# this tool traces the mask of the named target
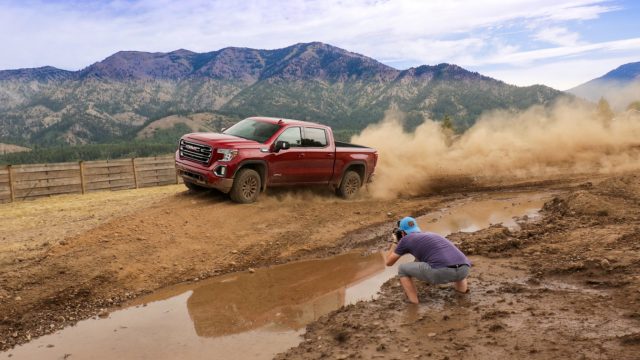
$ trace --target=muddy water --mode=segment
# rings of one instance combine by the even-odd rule
[[[519,228],[515,218],[523,218],[528,220],[536,218],[545,201],[550,200],[551,194],[539,194],[518,193],[504,194],[486,198],[487,199],[468,198],[454,203],[433,213],[417,218],[421,230],[439,233],[445,236],[454,232],[473,232],[494,224],[502,224],[512,229]]]
[[[183,359],[207,357],[225,359],[266,359],[297,344],[306,324],[345,304],[371,297],[359,284],[385,268],[382,255],[378,252],[367,256],[351,253],[324,260],[312,260],[259,269],[254,273],[235,273],[191,284],[164,289],[142,299],[132,307],[114,312],[106,319],[84,321],[54,334],[37,339],[12,351],[13,359],[56,359],[72,353],[73,358],[109,359],[124,358],[149,359]]]
[[[104,359],[125,358],[148,359],[189,359],[193,358],[234,359],[268,359],[298,343],[306,325],[319,317],[344,305],[373,298],[382,284],[397,273],[396,268],[385,268],[382,254],[376,253],[363,256],[359,253],[350,253],[327,259],[297,262],[258,270],[254,273],[234,273],[191,284],[185,284],[161,290],[134,303],[131,307],[113,312],[105,319],[93,319],[80,322],[75,326],[41,338],[2,354],[4,358],[21,359],[58,359],[68,357],[76,359]],[[447,234],[457,231],[473,231],[495,223],[503,223],[516,228],[515,216],[534,216],[545,200],[543,196],[527,194],[502,195],[498,197],[464,200],[417,219],[423,230]],[[402,257],[403,262],[413,260],[408,257]]]

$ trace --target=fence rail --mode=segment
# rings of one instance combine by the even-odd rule
[[[84,161],[64,163],[12,165],[0,167],[0,203],[22,200],[61,194],[84,193],[98,191],[131,189],[180,183],[181,179],[176,175],[173,156],[93,161]]]

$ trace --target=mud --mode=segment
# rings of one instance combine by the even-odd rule
[[[70,196],[0,205],[2,232],[2,250],[0,254],[0,349],[5,350],[43,335],[59,330],[102,312],[111,310],[133,299],[169,285],[200,280],[208,277],[295,260],[339,254],[367,243],[374,243],[391,229],[396,214],[425,213],[445,202],[464,197],[459,194],[428,198],[416,198],[387,201],[364,198],[353,201],[344,201],[331,194],[297,191],[267,194],[257,203],[241,207],[232,203],[225,197],[214,193],[192,193],[179,186],[169,188],[164,197],[154,196],[151,202],[148,192],[124,191],[85,196]]]
[[[470,277],[470,294],[460,295],[448,286],[430,287],[421,282],[419,289],[420,305],[405,304],[405,297],[397,279],[389,280],[383,287],[379,298],[345,307],[323,317],[307,327],[304,343],[277,357],[282,359],[353,358],[376,358],[493,359],[497,358],[582,359],[637,359],[640,348],[638,337],[640,329],[640,279],[636,270],[640,262],[640,177],[632,175],[610,178],[598,183],[587,182],[556,196],[545,204],[540,218],[532,222],[520,222],[517,230],[498,225],[472,233],[455,233],[450,236],[475,262]]]
[[[509,229],[515,230],[519,229],[519,222],[533,221],[539,217],[539,211],[547,200],[551,197],[551,193],[539,192],[534,193],[518,192],[500,194],[478,195],[452,202],[441,209],[417,218],[422,230],[433,232],[446,236],[455,232],[474,232],[492,225],[500,224]]]
[[[167,288],[136,300],[127,308],[76,325],[51,335],[42,337],[12,351],[13,359],[46,358],[60,358],[67,352],[78,358],[107,359],[122,358],[185,359],[199,359],[205,354],[226,354],[225,358],[270,359],[276,354],[298,344],[304,326],[331,311],[360,300],[371,299],[379,287],[361,286],[363,281],[385,270],[382,254],[378,253],[363,256],[359,253],[352,253],[325,260],[311,260],[221,276],[202,281]]]
[[[75,326],[38,339],[26,345],[17,347],[11,354],[17,358],[43,358],[62,357],[66,352],[75,356],[110,359],[115,357],[198,358],[200,354],[227,354],[226,358],[242,358],[265,359],[298,344],[304,326],[325,314],[346,305],[374,298],[381,285],[398,271],[396,267],[385,268],[382,252],[363,254],[359,251],[320,260],[311,260],[214,277],[210,279],[166,288],[135,300],[128,309],[99,314],[99,319],[84,321]],[[541,208],[543,196],[538,193],[515,193],[487,195],[453,201],[445,207],[417,219],[431,230],[448,234],[454,230],[468,231],[495,223],[517,226],[513,221],[514,215],[533,215]]]
[[[474,258],[470,294],[459,296],[447,287],[419,288],[423,304],[413,309],[403,302],[404,296],[395,279],[385,283],[377,300],[348,305],[322,316],[307,327],[302,343],[278,357],[283,358],[411,357],[456,358],[522,357],[545,358],[632,358],[638,351],[640,288],[637,274],[640,227],[640,180],[631,175],[571,183],[543,182],[528,190],[557,195],[546,203],[540,217],[529,219],[533,213],[515,220],[508,226],[494,225],[474,233],[454,233],[449,237]],[[495,187],[478,193],[471,188],[435,196],[382,200],[366,198],[347,202],[323,195],[293,192],[270,195],[253,205],[237,206],[214,194],[195,194],[179,190],[163,199],[128,212],[126,206],[103,203],[115,215],[70,236],[59,230],[84,223],[64,224],[56,211],[46,211],[47,221],[51,223],[48,245],[22,233],[17,225],[2,240],[20,239],[20,244],[9,244],[0,256],[0,345],[8,358],[14,346],[73,325],[80,320],[99,315],[112,322],[120,306],[171,284],[199,284],[203,278],[303,259],[319,258],[355,250],[371,254],[386,247],[385,237],[397,218],[408,214],[420,216],[473,199],[480,201],[496,196],[511,206],[529,206],[515,199],[508,187]],[[19,222],[26,214],[21,212],[5,222]],[[175,332],[166,331],[164,335],[179,337],[180,328],[176,322]],[[245,341],[259,343],[259,337],[251,335]],[[7,204],[0,211],[16,209]],[[430,219],[420,223],[428,229]],[[474,225],[466,230],[475,230],[483,225]],[[251,355],[248,348],[239,357]],[[52,348],[64,352],[61,346]]]

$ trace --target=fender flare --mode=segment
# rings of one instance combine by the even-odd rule
[[[366,184],[366,180],[368,168],[366,162],[362,160],[353,160],[345,165],[344,168],[340,181],[336,186],[340,186],[348,169],[354,165],[362,165],[364,168],[364,172],[362,180],[361,178],[362,185]]]
[[[244,160],[238,164],[233,174],[233,178],[235,179],[237,173],[242,169],[248,165],[256,164],[264,167],[264,173],[260,174],[262,179],[262,191],[266,190],[268,174],[269,172],[269,166],[267,161],[258,159],[248,159]]]

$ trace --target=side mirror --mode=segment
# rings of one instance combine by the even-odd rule
[[[289,142],[285,141],[277,141],[275,144],[274,148],[274,152],[278,152],[281,150],[286,150],[290,148],[290,146]]]
[[[225,130],[226,132],[226,129],[228,128],[225,127],[221,128],[220,133],[223,133]]]

